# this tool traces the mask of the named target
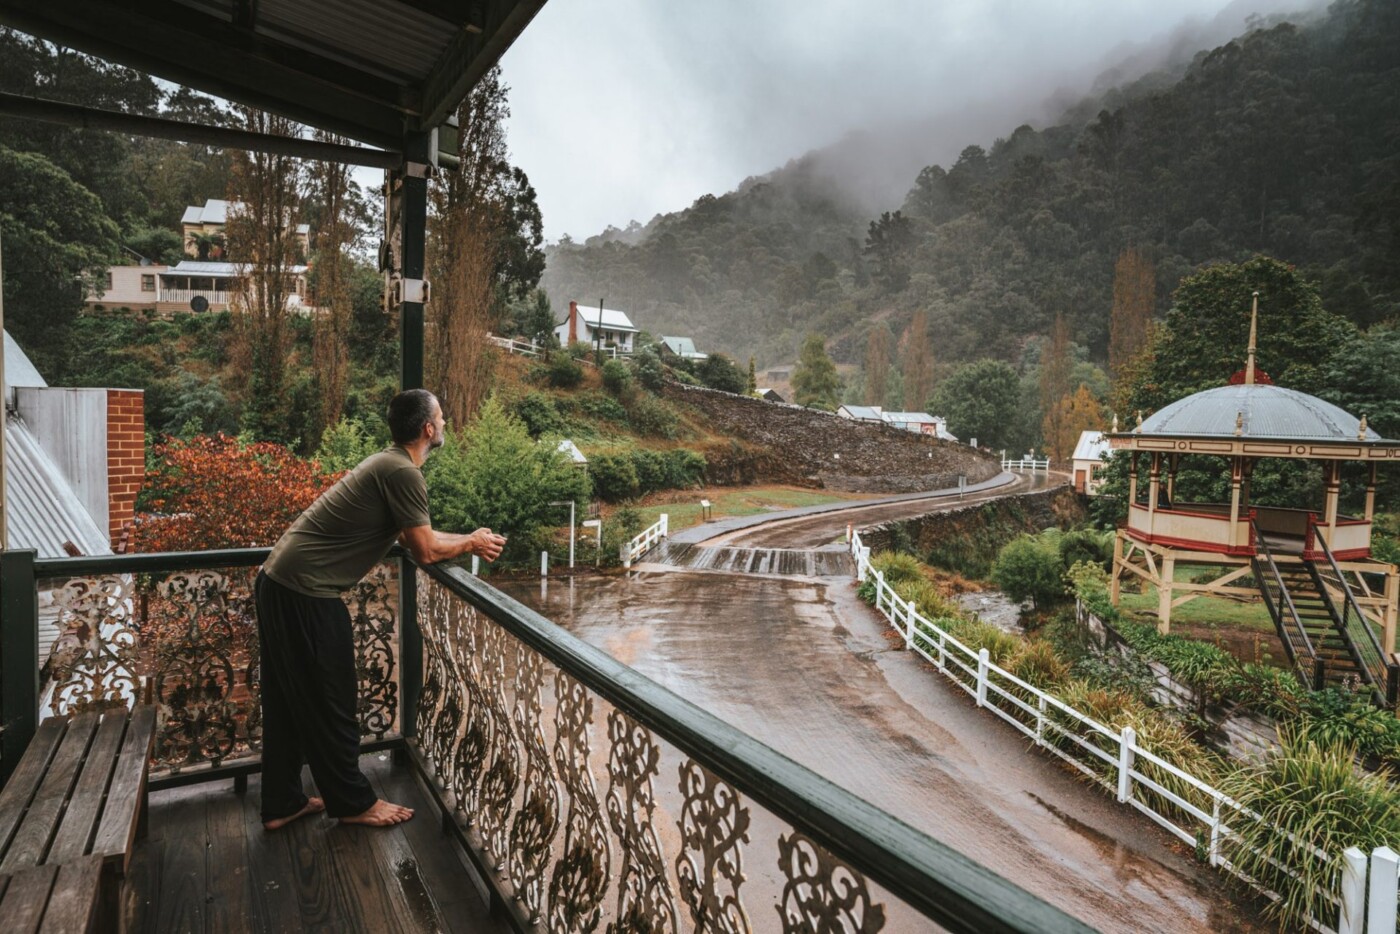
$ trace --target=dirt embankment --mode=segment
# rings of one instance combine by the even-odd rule
[[[885,426],[851,421],[827,413],[701,388],[671,384],[663,391],[671,401],[696,411],[715,434],[730,438],[729,445],[714,445],[703,451],[710,465],[706,476],[712,483],[749,483],[761,480],[850,492],[905,493],[956,486],[960,475],[973,484],[993,477],[1001,470],[996,458],[965,446]]]
[[[954,571],[972,578],[985,578],[1000,549],[1008,542],[1024,533],[1035,533],[1050,527],[1068,528],[1082,521],[1086,515],[1082,501],[1070,486],[1050,490],[1005,497],[986,502],[881,524],[862,531],[862,540],[875,550],[894,549],[916,554],[928,564]]]

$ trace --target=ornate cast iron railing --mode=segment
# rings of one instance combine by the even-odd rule
[[[59,635],[51,655],[39,660],[43,676],[36,695],[40,716],[69,714],[96,707],[124,705],[137,698],[156,704],[158,720],[152,775],[156,781],[197,768],[256,764],[261,734],[257,624],[251,595],[256,571],[268,553],[267,548],[214,552],[91,557],[33,561],[29,593],[55,616]],[[356,660],[360,683],[359,715],[366,741],[382,745],[397,737],[399,701],[399,562],[381,564],[345,597],[355,630]]]
[[[982,867],[864,802],[682,699],[461,570],[432,566],[419,571],[417,618],[428,654],[410,756],[436,792],[446,813],[516,928],[566,932],[670,932],[686,930],[740,934],[756,930],[869,932],[927,927],[929,919],[951,931],[1080,931],[1084,926]]]

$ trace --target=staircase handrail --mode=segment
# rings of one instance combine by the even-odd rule
[[[1309,682],[1310,674],[1299,661],[1295,637],[1300,635],[1309,662],[1318,657],[1306,630],[1301,622],[1295,605],[1280,572],[1265,538],[1252,518],[1250,522],[1256,542],[1256,554],[1263,557],[1263,563],[1272,576],[1280,594],[1277,610],[1279,628],[1286,637],[1294,665],[1305,683]],[[1284,616],[1284,607],[1293,626],[1288,626]],[[1268,597],[1267,588],[1261,580],[1261,588]]]
[[[1324,581],[1315,561],[1309,564],[1318,576],[1319,590],[1338,620],[1340,633],[1358,663],[1358,667],[1372,688],[1384,699],[1386,678],[1388,674],[1383,650],[1373,630],[1362,611],[1350,587],[1347,583],[1323,534],[1314,534],[1312,540],[1324,557],[1333,579]],[[1366,635],[1370,653],[1364,653],[1354,637],[1350,620],[1353,615]],[[1327,584],[1333,585],[1342,596],[1343,608],[1338,612]],[[1313,527],[1313,519],[1309,516],[1309,528]]]

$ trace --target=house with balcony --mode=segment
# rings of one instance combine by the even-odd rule
[[[568,314],[563,321],[556,325],[554,333],[562,347],[578,342],[599,346],[605,353],[626,355],[633,353],[634,339],[639,330],[624,312],[610,309],[584,307],[570,300]]]

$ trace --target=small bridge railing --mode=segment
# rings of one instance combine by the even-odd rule
[[[633,562],[644,555],[669,534],[668,514],[663,513],[659,517],[658,521],[623,545],[621,557],[624,568],[630,568]]]
[[[1039,459],[1031,458],[1009,459],[1003,456],[1001,463],[1002,470],[1017,470],[1035,472],[1048,472],[1050,464],[1050,458]]]

